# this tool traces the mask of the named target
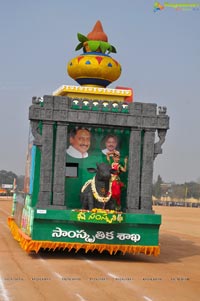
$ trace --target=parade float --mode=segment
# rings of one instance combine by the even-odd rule
[[[162,148],[169,125],[169,118],[166,114],[166,107],[159,107],[155,104],[138,102],[134,101],[133,89],[124,87],[107,88],[107,86],[118,79],[121,73],[120,63],[111,57],[109,53],[116,53],[116,48],[108,42],[108,38],[103,29],[101,22],[97,21],[92,31],[86,36],[78,32],[79,43],[75,50],[82,50],[81,54],[70,60],[67,65],[68,73],[79,85],[63,85],[50,95],[32,98],[32,104],[29,109],[30,131],[26,164],[26,170],[24,190],[23,195],[14,190],[12,213],[8,220],[9,227],[13,236],[27,252],[37,252],[42,249],[54,250],[58,249],[63,250],[107,251],[111,254],[115,254],[119,251],[133,254],[142,253],[155,256],[160,253],[159,236],[159,228],[161,224],[161,215],[155,214],[152,208],[152,186],[154,161],[157,155],[162,153]]]

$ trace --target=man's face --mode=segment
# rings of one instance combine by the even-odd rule
[[[107,149],[110,151],[114,151],[115,150],[117,146],[117,142],[115,138],[113,137],[109,137],[106,142],[105,144]]]
[[[70,137],[70,143],[72,146],[83,154],[88,151],[88,150],[90,146],[90,140],[91,136],[89,131],[82,129],[80,130],[78,130],[75,136],[76,137]]]

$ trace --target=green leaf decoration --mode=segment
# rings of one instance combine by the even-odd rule
[[[81,33],[77,33],[78,40],[81,42],[76,46],[75,51],[77,51],[84,47],[84,42],[88,41],[88,45],[91,51],[95,52],[99,47],[102,53],[106,53],[107,50],[109,54],[110,52],[115,53],[117,52],[115,47],[109,43],[104,41],[88,40],[88,38],[82,34]]]
[[[91,51],[95,51],[100,47],[100,43],[102,42],[94,40],[93,40],[89,40],[91,41],[88,41],[88,45]]]
[[[102,41],[100,42],[100,46],[102,53],[105,53],[109,48],[110,44],[106,42]]]
[[[80,33],[77,33],[78,40],[83,43],[86,41],[88,41],[88,38]]]
[[[108,49],[108,55],[111,51],[112,53],[112,46],[110,45]]]
[[[110,51],[113,53],[117,53],[116,49],[112,44],[111,46],[112,50]]]
[[[83,48],[83,43],[80,43],[76,46],[75,51],[81,50],[79,49]]]

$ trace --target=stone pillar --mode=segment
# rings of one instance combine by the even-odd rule
[[[140,181],[141,159],[141,129],[133,128],[132,127],[130,135],[129,148],[128,169],[128,177],[127,198],[127,212],[137,212],[139,209],[139,201],[140,185]]]
[[[153,213],[152,208],[152,191],[153,173],[154,153],[154,151],[155,129],[145,129],[143,145],[142,164],[141,180],[140,203],[140,211],[144,213]]]
[[[65,179],[66,161],[66,157],[67,137],[67,124],[59,122],[57,124],[56,139],[55,152],[54,173],[53,194],[53,206],[57,208],[64,209],[65,203]]]
[[[40,185],[39,200],[37,206],[38,207],[42,208],[47,207],[51,205],[52,199],[52,180],[53,158],[53,126],[54,122],[50,121],[43,121],[42,132],[42,145],[41,154],[40,175]]]

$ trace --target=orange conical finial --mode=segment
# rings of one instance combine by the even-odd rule
[[[103,28],[101,22],[98,20],[95,25],[93,29],[87,36],[88,39],[91,40],[95,40],[107,42],[108,41],[108,37],[107,36],[103,30]]]

